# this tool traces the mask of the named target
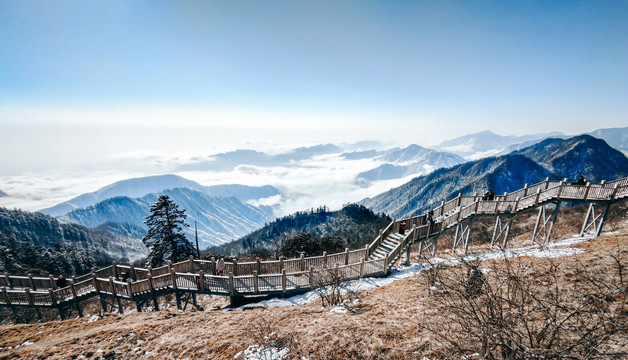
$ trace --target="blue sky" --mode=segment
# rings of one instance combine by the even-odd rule
[[[157,150],[156,142],[172,141],[173,152],[179,145],[190,151],[201,142],[206,144],[352,141],[366,139],[424,144],[487,129],[504,135],[559,131],[574,134],[600,128],[628,125],[628,1],[78,1],[1,1],[0,6],[0,119],[2,152],[13,154],[0,167],[35,171],[44,165],[117,156],[121,153]],[[196,137],[194,143],[186,140],[191,131]]]

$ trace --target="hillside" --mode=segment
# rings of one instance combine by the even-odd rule
[[[460,193],[465,194],[482,193],[487,189],[492,189],[497,193],[510,192],[521,188],[527,183],[532,184],[540,181],[548,177],[553,178],[557,177],[531,160],[521,155],[507,155],[496,158],[492,157],[470,162],[446,169],[439,169],[428,175],[418,177],[403,185],[371,198],[364,199],[359,203],[377,212],[382,212],[397,218],[404,217],[420,213],[439,205],[441,201],[455,197]]]
[[[426,176],[418,177],[403,185],[371,198],[364,199],[359,203],[377,212],[383,212],[395,217],[403,217],[423,212],[438,205],[442,201],[450,199],[461,193],[465,195],[476,193],[482,194],[488,188],[499,194],[516,190],[527,184],[538,183],[548,177],[552,180],[568,179],[574,180],[581,174],[590,181],[611,180],[628,175],[628,159],[620,152],[612,148],[602,140],[584,135],[568,139],[549,139],[508,155],[481,159],[445,169],[440,169]]]
[[[316,292],[287,299],[270,300],[242,310],[224,311],[228,303],[227,297],[200,296],[198,300],[202,310],[190,306],[184,311],[177,311],[173,301],[162,304],[162,311],[135,313],[130,303],[125,314],[98,314],[98,304],[86,307],[87,317],[34,324],[0,325],[0,357],[61,359],[74,358],[158,359],[169,358],[256,359],[252,354],[257,353],[260,359],[461,359],[460,352],[475,354],[482,350],[481,332],[495,327],[477,327],[457,316],[463,311],[476,309],[462,295],[463,304],[445,296],[461,289],[460,283],[453,289],[433,279],[465,281],[469,267],[461,264],[460,256],[445,250],[438,254],[442,261],[438,272],[430,271],[424,258],[416,257],[416,246],[412,255],[413,267],[400,267],[387,278],[351,283],[348,287],[356,292],[344,296],[345,306],[324,307]],[[588,281],[597,276],[607,284],[619,284],[616,258],[625,265],[628,253],[621,243],[628,233],[625,223],[623,228],[596,239],[569,240],[560,246],[552,246],[545,252],[531,251],[505,261],[499,256],[485,256],[483,260],[474,262],[493,285],[508,271],[515,272],[525,286],[512,295],[522,295],[521,289],[546,296],[552,294],[548,282],[555,284],[561,301],[566,300],[561,308],[545,312],[543,308],[528,306],[519,308],[531,317],[515,316],[522,313],[504,311],[493,316],[506,315],[505,333],[522,326],[525,321],[573,309],[592,310],[576,316],[584,321],[561,332],[564,336],[552,346],[552,350],[577,343],[569,340],[580,330],[589,331],[589,341],[598,341],[600,336],[608,336],[609,340],[594,348],[599,352],[628,352],[628,339],[626,329],[626,296],[621,290],[608,298],[599,298],[598,292],[616,287],[594,288]],[[539,332],[545,324],[553,330],[556,323],[550,321],[527,327],[535,337],[545,342]],[[579,342],[577,347],[563,353],[578,359],[588,342]],[[527,233],[512,243],[515,249],[531,249],[522,245]],[[470,253],[483,253],[487,247],[472,245]],[[447,306],[459,305],[455,317]],[[494,350],[495,359],[503,359],[498,348]],[[456,341],[465,347],[452,346],[449,341]],[[529,232],[534,223],[528,221],[526,227]],[[609,354],[600,358],[623,358]],[[477,298],[478,304],[488,304],[481,298]],[[468,331],[459,331],[463,324]],[[563,231],[573,232],[571,227]]]
[[[140,198],[119,197],[111,198],[84,209],[78,209],[58,218],[63,221],[95,228],[107,223],[117,229],[118,234],[125,232],[141,238],[147,229],[143,221],[149,213],[150,205],[156,201],[159,194],[168,195],[181,209],[185,209],[188,216],[186,220],[190,227],[183,229],[189,239],[194,239],[194,224],[197,222],[200,248],[205,248],[212,245],[218,245],[237,238],[259,228],[274,218],[271,208],[266,206],[257,207],[243,203],[234,197],[222,197],[210,196],[200,192],[183,188],[177,188],[146,195]],[[114,227],[111,223],[118,224]]]
[[[62,224],[57,219],[38,213],[33,213],[17,210],[11,210],[0,208],[0,240],[4,246],[3,256],[6,271],[11,270],[11,266],[16,265],[19,257],[26,259],[33,269],[48,269],[57,262],[65,259],[69,262],[81,262],[80,270],[84,273],[97,261],[108,261],[115,260],[125,262],[138,260],[147,254],[147,249],[140,240],[122,236],[117,236],[107,232],[99,231],[72,224]],[[71,272],[76,266],[68,265],[66,271]],[[23,272],[16,267],[15,271]]]
[[[361,206],[355,205],[349,205],[338,211],[330,212],[324,207],[309,211],[299,212],[280,218],[249,234],[235,241],[221,246],[210,248],[209,251],[230,255],[244,255],[252,250],[264,249],[273,251],[281,245],[283,241],[300,232],[310,233],[314,238],[327,235],[340,237],[346,241],[348,248],[359,248],[374,240],[379,230],[385,228],[392,220],[386,216],[375,214],[371,211]]]

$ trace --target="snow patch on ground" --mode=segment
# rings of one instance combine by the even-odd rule
[[[98,315],[94,315],[92,316],[88,319],[88,323],[94,322],[98,320],[99,320],[99,316]]]
[[[285,348],[280,350],[276,348],[272,347],[264,347],[260,345],[251,345],[246,349],[238,353],[233,358],[238,359],[242,356],[242,360],[282,360],[287,354],[289,349]]]
[[[541,246],[536,244],[513,249],[497,250],[491,250],[476,254],[452,258],[432,258],[432,264],[441,264],[447,266],[456,266],[473,261],[483,260],[502,259],[508,257],[517,257],[526,256],[544,258],[553,258],[573,255],[583,253],[585,249],[566,247],[571,245],[588,241],[595,238],[592,234],[581,237],[574,235],[573,237]],[[382,278],[366,278],[344,282],[340,288],[342,295],[351,292],[368,290],[388,285],[396,281],[415,276],[432,266],[428,263],[423,264],[412,264],[408,266],[401,265],[389,272],[389,276]],[[246,308],[303,305],[314,301],[320,297],[319,290],[314,290],[309,292],[284,299],[276,298],[262,301],[257,303],[244,305],[232,310],[242,310]],[[342,305],[331,310],[331,312],[341,313],[340,307],[346,308]]]

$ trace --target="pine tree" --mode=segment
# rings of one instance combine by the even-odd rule
[[[177,262],[182,261],[194,254],[194,247],[187,239],[182,231],[182,226],[188,226],[183,222],[187,216],[184,210],[180,210],[176,204],[166,195],[161,195],[155,203],[151,206],[150,210],[151,214],[145,218],[144,222],[149,228],[147,233],[142,240],[146,246],[150,249],[147,264],[154,267],[163,265],[167,261]]]

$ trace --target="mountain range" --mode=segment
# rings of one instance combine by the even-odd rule
[[[39,210],[39,212],[52,216],[58,216],[66,214],[74,210],[91,206],[105,200],[120,196],[132,198],[138,198],[153,193],[157,193],[164,190],[178,188],[184,188],[193,190],[209,196],[218,196],[235,197],[242,201],[246,201],[269,197],[279,194],[279,190],[271,186],[254,187],[236,184],[232,185],[203,186],[198,183],[173,174],[162,175],[128,179],[116,182],[91,193],[87,193],[76,197],[72,199],[49,208]]]
[[[592,181],[611,180],[628,175],[628,159],[619,151],[610,147],[605,141],[586,135],[565,139],[548,139],[514,153],[498,157],[491,157],[469,162],[446,169],[439,169],[428,175],[418,177],[403,185],[373,197],[358,202],[376,212],[383,212],[395,217],[404,217],[420,213],[437,206],[440,202],[454,197],[459,193],[465,195],[484,192],[488,188],[498,194],[517,190],[525,185],[539,182],[548,177],[555,180],[566,178],[575,179],[579,174]]]
[[[198,230],[199,246],[203,248],[224,243],[237,238],[259,228],[274,218],[272,209],[267,206],[255,206],[244,203],[234,197],[227,197],[211,196],[199,191],[186,188],[176,188],[148,194],[140,198],[133,198],[126,196],[121,196],[110,198],[88,207],[74,210],[64,215],[58,217],[61,222],[80,224],[91,228],[98,228],[139,238],[143,237],[147,229],[143,221],[149,213],[150,206],[155,202],[160,194],[168,195],[180,208],[186,210],[188,228],[183,229],[188,239],[193,241],[195,237],[195,223]]]
[[[343,156],[356,158],[362,156],[369,155],[374,159],[384,161],[385,163],[368,171],[362,172],[357,175],[357,181],[366,181],[371,182],[381,180],[397,179],[413,175],[421,175],[429,173],[435,169],[445,167],[450,167],[465,162],[463,158],[454,154],[436,151],[413,144],[405,148],[394,148],[386,151],[343,154]]]
[[[471,134],[445,141],[431,148],[435,150],[453,153],[461,156],[468,160],[476,160],[483,157],[505,155],[513,151],[519,150],[535,144],[547,138],[560,138],[564,139],[572,137],[560,132],[553,132],[519,136],[505,136],[496,134],[489,130]],[[628,127],[618,128],[598,129],[586,134],[606,141],[612,147],[626,153],[628,152]]]

